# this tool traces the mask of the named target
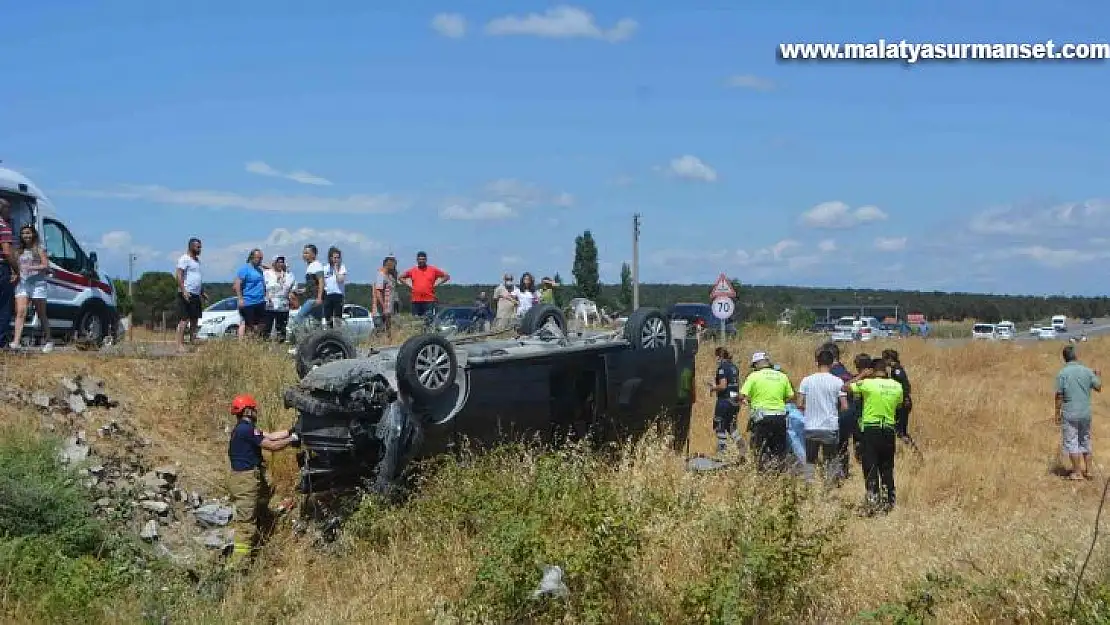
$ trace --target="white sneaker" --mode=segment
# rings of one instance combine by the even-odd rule
[[[12,350],[17,350],[21,348],[20,344],[16,342],[11,342],[8,347]]]
[[[42,349],[43,354],[44,353],[49,353],[53,351],[54,347],[54,346],[53,342],[46,342]]]

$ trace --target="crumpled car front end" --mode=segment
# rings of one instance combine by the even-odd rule
[[[314,369],[300,383],[284,390],[285,407],[297,409],[298,416],[294,429],[300,439],[299,464],[301,493],[316,493],[362,487],[382,495],[390,495],[395,491],[399,478],[412,454],[420,445],[422,433],[407,400],[397,392],[392,367],[377,359],[352,359],[332,362]]]

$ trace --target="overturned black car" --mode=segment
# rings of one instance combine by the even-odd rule
[[[412,461],[454,450],[462,439],[484,446],[509,440],[530,439],[553,443],[587,435],[595,442],[620,442],[645,431],[659,417],[669,424],[677,449],[685,445],[689,433],[696,339],[672,335],[672,326],[660,311],[652,308],[637,309],[620,330],[568,333],[564,314],[554,306],[538,305],[525,316],[515,337],[471,337],[452,340],[435,333],[416,335],[397,347],[374,350],[362,357],[325,360],[308,371],[298,385],[285,389],[285,405],[299,412],[294,430],[300,438],[300,491],[310,494],[362,486],[385,496],[397,492],[405,469]],[[354,354],[341,333],[325,333],[311,341],[330,353]]]

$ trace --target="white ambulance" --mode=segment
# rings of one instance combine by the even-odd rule
[[[34,224],[49,255],[51,273],[48,279],[47,308],[52,333],[63,334],[69,339],[78,338],[99,344],[115,340],[119,319],[115,291],[110,279],[101,275],[97,269],[97,256],[95,252],[86,253],[66,226],[59,218],[51,202],[35,184],[18,172],[0,167],[0,195],[11,204],[13,235],[18,245],[19,231],[25,224]],[[39,324],[38,318],[33,318],[24,331],[25,338],[36,334]],[[33,307],[27,313],[34,317]]]

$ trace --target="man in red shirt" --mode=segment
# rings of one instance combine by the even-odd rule
[[[403,273],[398,280],[411,289],[411,312],[413,316],[422,317],[427,315],[434,316],[437,301],[435,293],[436,287],[450,280],[449,274],[434,266],[427,264],[427,254],[421,250],[416,257],[417,264]]]

